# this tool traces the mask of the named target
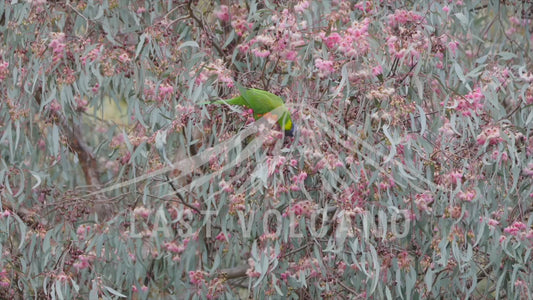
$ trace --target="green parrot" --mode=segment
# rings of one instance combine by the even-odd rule
[[[256,120],[262,117],[268,113],[279,107],[282,114],[278,119],[278,123],[285,132],[286,136],[293,136],[296,127],[292,122],[291,116],[289,111],[286,107],[284,101],[278,96],[269,92],[262,90],[252,88],[248,89],[238,85],[239,90],[241,95],[232,99],[215,101],[214,104],[226,104],[243,106],[252,109],[254,116]]]

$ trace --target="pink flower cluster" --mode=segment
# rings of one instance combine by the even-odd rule
[[[421,54],[429,49],[430,40],[425,33],[421,25],[425,25],[425,18],[412,11],[400,10],[396,10],[396,12],[388,17],[388,37],[386,41],[389,53],[396,58],[409,58],[406,62],[410,65],[416,64]]]
[[[96,47],[90,51],[85,55],[80,58],[82,59],[80,59],[83,66],[85,66],[87,62],[87,61],[92,62],[98,59],[100,59],[99,58],[101,54],[101,47]]]
[[[4,288],[8,288],[11,284],[10,276],[6,270],[7,269],[2,269],[2,270],[0,273],[0,287]]]
[[[149,209],[143,206],[139,206],[141,207],[137,207],[133,210],[133,214],[137,217],[140,217],[146,219],[150,216],[151,213],[151,209]]]
[[[286,157],[282,156],[272,156],[267,158],[268,174],[270,176],[276,173],[276,174],[283,173],[286,168],[289,167],[294,168],[298,166],[298,162],[296,159],[292,159],[289,161],[287,161]]]
[[[245,211],[246,207],[245,202],[246,204],[246,199],[244,194],[242,193],[238,193],[240,194],[233,194],[230,196],[230,200],[229,213],[231,214],[235,214],[239,211]]]
[[[410,265],[411,267],[412,260],[407,251],[403,251],[399,253],[397,257],[398,261],[398,265],[399,265],[401,269],[405,270],[409,270]]]
[[[334,32],[326,36],[326,32],[320,32],[319,36],[329,49],[336,50],[342,55],[349,58],[360,56],[368,52],[369,46],[368,40],[369,36],[368,30],[370,22],[370,19],[366,18],[359,22],[353,22],[351,26],[344,31],[342,35],[337,32]]]
[[[91,230],[91,226],[90,225],[86,225],[82,224],[77,229],[76,233],[79,241],[82,241],[86,239],[87,235],[90,231]]]
[[[73,265],[73,267],[79,270],[82,270],[87,268],[90,266],[90,262],[92,259],[87,255],[86,255],[83,254],[78,256],[78,261],[76,261]]]
[[[215,16],[220,20],[223,22],[228,22],[230,19],[229,9],[228,6],[224,5],[222,5],[217,9],[219,10],[214,11]]]
[[[7,61],[1,61],[0,64],[0,80],[5,80],[5,79],[9,73],[9,62]]]
[[[513,236],[526,239],[533,240],[533,229],[528,229],[527,225],[522,222],[518,221],[516,221],[511,225],[509,226],[504,229],[504,232],[512,236]],[[504,237],[503,235],[502,238]]]
[[[394,12],[394,14],[388,16],[388,25],[391,27],[396,27],[399,25],[404,25],[408,23],[421,23],[425,22],[425,18],[424,17],[419,15],[412,11],[403,10],[399,9]]]
[[[309,8],[310,4],[309,1],[305,0],[307,1],[301,1],[296,5],[294,7],[294,11],[297,13],[302,13]]]
[[[533,162],[529,162],[531,163],[528,163],[526,167],[523,170],[523,172],[525,175],[533,177]]]
[[[415,203],[417,207],[421,212],[425,212],[428,213],[432,212],[432,208],[428,206],[430,205],[429,204],[433,203],[434,199],[432,194],[428,191],[420,194],[415,195]]]
[[[476,194],[477,194],[475,190],[471,189],[470,190],[464,191],[460,191],[458,194],[459,199],[460,199],[467,202],[472,202],[474,198],[475,200]]]
[[[234,5],[231,8],[232,14],[228,13],[230,9],[226,6],[222,4],[215,14],[221,21],[226,22],[231,20],[231,25],[234,29],[238,36],[244,36],[248,31],[252,29],[253,23],[247,21],[248,13],[247,8]]]
[[[228,238],[231,238],[231,234],[226,234],[222,232],[218,234],[215,238],[216,240],[221,241],[228,241]]]
[[[50,102],[49,107],[50,111],[54,113],[59,113],[61,111],[62,107],[60,103],[55,99]]]
[[[364,13],[370,13],[374,8],[372,1],[361,1],[354,5],[355,10],[356,9],[359,10]]]
[[[293,14],[292,14],[285,8],[281,13],[272,15],[271,20],[273,25],[266,30],[265,32],[249,40],[249,41],[239,45],[239,50],[244,53],[250,51],[254,56],[261,57],[265,57],[272,56],[271,59],[282,59],[286,61],[295,61],[297,57],[297,48],[305,44],[301,32],[307,28],[305,22],[298,24]]]
[[[219,186],[223,192],[224,191],[226,193],[232,193],[234,190],[232,184],[228,183],[224,180],[222,180],[219,182]]]
[[[61,32],[59,33],[52,33],[52,39],[48,46],[52,49],[53,57],[53,62],[56,63],[64,57],[64,50],[66,46],[65,41],[65,34]]]
[[[296,191],[300,190],[300,188],[299,186],[304,182],[307,177],[307,173],[305,172],[300,172],[299,174],[292,177],[292,183],[290,189],[294,191]]]
[[[289,216],[292,212],[295,216],[304,216],[309,217],[316,209],[316,203],[312,203],[311,201],[307,200],[305,201],[301,201],[296,203],[289,208],[283,215],[285,217]]]
[[[167,242],[163,244],[163,246],[166,250],[170,252],[179,254],[181,253],[185,250],[186,244],[185,242],[184,245],[179,245],[175,243],[177,242]]]
[[[144,95],[146,99],[152,101],[156,101],[159,103],[163,103],[171,98],[174,93],[174,87],[167,83],[161,83],[158,88],[152,81],[145,81]]]
[[[137,286],[133,285],[132,287],[132,291],[135,293],[139,292],[138,291],[138,290]],[[144,285],[143,286],[142,284],[141,291],[145,292],[148,291],[148,287]]]
[[[232,88],[234,85],[232,71],[225,67],[224,63],[221,59],[217,59],[210,63],[202,69],[201,73],[196,77],[195,84],[199,85],[207,81],[208,78],[212,76],[216,77],[218,81],[225,83],[227,87]],[[191,72],[191,76],[196,76],[195,73],[196,71]]]
[[[197,286],[201,286],[206,284],[206,278],[208,275],[208,273],[200,270],[196,271],[189,271],[189,278],[191,283]]]
[[[333,61],[329,60],[324,60],[320,58],[316,58],[315,61],[315,66],[318,70],[318,74],[320,78],[328,77],[330,74],[335,72],[334,63]]]
[[[484,145],[488,143],[490,145],[494,145],[498,144],[504,140],[501,136],[499,127],[491,126],[487,126],[489,127],[484,128],[482,132],[478,135],[476,139],[478,145]]]
[[[451,172],[447,174],[447,182],[450,184],[456,185],[460,183],[462,180],[463,176],[463,172],[461,171],[451,171]]]
[[[483,109],[483,104],[484,96],[480,88],[476,88],[476,89],[464,96],[460,96],[454,98],[456,106],[455,105],[455,110],[459,112],[464,116],[472,116],[472,113],[476,114]]]
[[[0,218],[5,218],[11,216],[11,212],[10,211],[6,209],[7,210],[5,210],[0,213]]]

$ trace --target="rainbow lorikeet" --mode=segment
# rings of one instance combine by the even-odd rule
[[[243,106],[252,109],[254,117],[256,120],[276,109],[282,114],[278,119],[278,123],[288,136],[292,136],[295,130],[295,126],[292,121],[290,113],[285,104],[282,98],[272,93],[266,91],[253,88],[248,89],[241,86],[237,86],[241,95],[231,99],[214,101],[215,104],[226,104]]]

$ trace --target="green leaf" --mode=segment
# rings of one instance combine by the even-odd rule
[[[127,296],[108,286],[104,286],[105,289],[114,295],[120,297],[127,298]]]

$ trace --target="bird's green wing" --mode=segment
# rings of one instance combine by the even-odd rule
[[[283,100],[278,96],[266,91],[255,89],[241,89],[241,95],[253,110],[256,115],[262,115],[267,113],[280,106],[283,106],[284,104]]]
[[[290,114],[283,101],[281,97],[266,91],[257,89],[246,89],[239,86],[239,88],[241,95],[253,110],[254,112],[254,116],[256,119],[261,117],[265,114],[270,112],[279,107],[281,115],[278,121],[279,125],[286,131],[291,131],[293,128],[292,120]]]
[[[281,114],[278,121],[279,124],[284,130],[289,131],[293,129],[293,126],[290,114],[281,97],[266,91],[252,88],[248,89],[238,84],[237,85],[241,95],[232,99],[215,101],[214,104],[221,104],[238,105],[253,109],[254,118],[257,119],[279,107],[280,107],[279,113]]]

